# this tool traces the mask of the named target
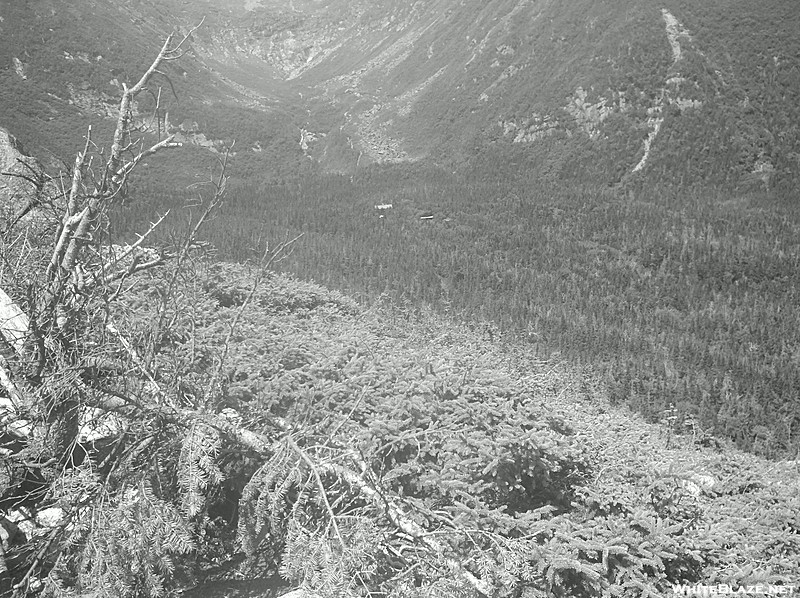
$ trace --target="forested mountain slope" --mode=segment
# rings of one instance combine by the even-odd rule
[[[793,584],[799,564],[797,461],[770,462],[740,452],[669,416],[657,426],[612,406],[592,380],[555,362],[542,360],[522,345],[504,343],[425,310],[408,311],[387,303],[363,307],[341,294],[285,276],[268,276],[254,288],[255,269],[236,265],[195,263],[182,281],[170,309],[173,320],[152,361],[166,407],[147,406],[121,436],[120,469],[107,472],[88,463],[59,472],[58,485],[37,504],[36,518],[19,520],[19,513],[2,503],[35,547],[55,536],[60,548],[46,560],[32,563],[22,535],[4,545],[11,580],[16,581],[33,566],[29,595],[61,596],[70,591],[134,597],[193,586],[186,596],[222,598],[234,590],[276,596],[300,587],[292,596],[357,596],[368,590],[399,598],[475,596],[659,596],[678,588]],[[108,316],[119,336],[146,344],[157,319],[158,297],[170,276],[170,269],[143,277]],[[259,452],[217,424],[221,419],[269,442]],[[220,388],[208,391],[224,351],[229,351]],[[107,343],[101,353],[111,357],[122,349]],[[94,508],[81,508],[89,488]],[[108,413],[91,424],[109,426]],[[68,525],[62,511],[74,503]],[[206,419],[176,420],[177,413]]]
[[[8,118],[46,162],[43,168],[3,131],[0,141],[3,174],[0,266],[0,596],[153,598],[219,579],[261,577],[265,591],[294,598],[343,596],[519,598],[656,596],[772,584],[772,593],[787,593],[800,566],[797,459],[800,414],[794,337],[798,217],[787,197],[784,174],[762,153],[756,172],[725,169],[728,182],[747,187],[732,199],[703,185],[662,188],[627,183],[653,176],[655,150],[668,127],[667,106],[698,111],[702,99],[657,94],[642,115],[641,155],[616,181],[599,178],[596,154],[614,114],[585,89],[549,122],[546,140],[511,137],[517,122],[495,140],[476,119],[474,134],[446,137],[449,125],[423,138],[421,127],[443,104],[403,104],[345,113],[340,154],[309,124],[335,121],[342,106],[326,93],[349,79],[343,96],[361,100],[378,71],[395,76],[436,22],[460,23],[456,3],[348,4],[297,1],[281,8],[257,2],[216,4],[31,2],[5,7],[0,25],[23,14],[13,30],[54,35],[38,50],[13,54],[2,94],[16,106]],[[145,38],[157,39],[175,13],[192,20],[208,8],[210,33],[170,36],[143,79],[117,71],[103,93],[106,56],[68,47],[59,22],[101,40],[132,25]],[[652,13],[667,35],[667,60],[680,65],[690,33],[669,8]],[[365,301],[272,271],[278,263],[365,288]],[[513,31],[519,17],[543,20],[551,4],[495,4],[508,12],[497,32]],[[377,62],[350,64],[346,47],[376,34],[385,36],[357,53]],[[359,154],[380,163],[343,177],[321,171],[353,168],[347,159]],[[567,187],[564,168],[580,146],[583,168]],[[252,28],[255,14],[283,24],[259,37]],[[125,89],[113,138],[104,137],[115,114],[111,93]],[[261,65],[257,92],[233,79]],[[56,151],[80,140],[77,160],[58,162]],[[623,410],[622,398],[659,421],[647,423]],[[508,180],[498,163],[512,170],[529,163],[530,176]],[[739,452],[723,434],[775,461]],[[585,367],[561,362],[569,347]],[[394,60],[399,38],[416,40]],[[132,47],[117,47],[121,62],[135,57]],[[510,70],[483,98],[517,76]],[[250,134],[231,149],[225,135]],[[289,242],[294,232],[307,234],[296,247]]]
[[[153,139],[171,132],[186,148],[145,166],[149,175],[132,180],[136,201],[118,207],[114,225],[130,233],[172,207],[163,242],[182,224],[194,186],[229,146],[230,208],[207,233],[225,259],[246,260],[288,232],[307,235],[284,268],[340,289],[430,305],[498,325],[501,332],[526,337],[546,354],[555,351],[604,371],[614,395],[655,418],[672,403],[714,431],[767,454],[791,452],[800,440],[800,404],[795,310],[800,248],[797,243],[798,89],[798,14],[791,1],[770,0],[762,6],[740,1],[592,2],[427,0],[414,2],[270,1],[44,0],[0,3],[0,122],[54,172],[67,171],[90,122],[96,136],[113,126],[114,99],[174,26],[185,32],[202,21],[179,61],[169,62],[134,106],[134,121]]]
[[[329,170],[347,170],[372,162],[430,160],[455,167],[491,164],[506,167],[506,177],[524,172],[539,179],[615,184],[643,178],[664,183],[706,183],[761,186],[794,184],[799,165],[798,142],[798,13],[788,0],[771,0],[764,5],[730,0],[696,3],[671,0],[658,5],[648,1],[466,0],[275,2],[79,1],[49,0],[45,2],[6,2],[2,7],[3,123],[27,143],[44,142],[45,121],[78,111],[102,114],[105,99],[171,26],[187,28],[205,16],[206,22],[193,38],[192,50],[171,78],[181,100],[165,98],[172,111],[171,127],[183,127],[193,141],[239,138],[240,150],[252,152],[291,139],[292,151],[255,155],[266,170],[302,153]]]

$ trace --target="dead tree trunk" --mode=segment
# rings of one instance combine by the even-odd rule
[[[148,260],[132,259],[122,268],[119,256],[109,257],[104,216],[114,202],[123,196],[127,180],[141,160],[160,151],[180,146],[171,135],[145,145],[145,133],[138,131],[133,120],[132,102],[143,92],[164,63],[180,58],[193,29],[180,39],[170,34],[147,71],[132,88],[124,85],[117,124],[107,158],[96,143],[89,128],[83,150],[77,154],[70,178],[51,177],[49,187],[62,190],[48,202],[61,208],[61,219],[55,226],[55,241],[49,249],[31,241],[25,231],[13,227],[21,221],[16,217],[3,235],[3,260],[7,266],[0,294],[0,395],[0,419],[14,448],[7,441],[0,463],[6,474],[0,477],[0,501],[4,506],[36,503],[48,490],[48,484],[75,456],[81,411],[98,393],[89,392],[81,374],[89,367],[84,346],[93,302],[113,296],[122,280],[165,263],[169,256],[160,254]],[[133,254],[155,227],[151,227],[127,252]],[[0,553],[0,570],[5,570],[4,557]],[[103,165],[97,176],[97,161]]]

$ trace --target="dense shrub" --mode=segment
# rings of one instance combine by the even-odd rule
[[[335,292],[282,276],[270,276],[249,303],[231,299],[252,288],[247,267],[216,264],[188,278],[173,309],[184,316],[184,334],[160,349],[157,369],[165,380],[183,362],[186,401],[210,411],[233,407],[248,427],[276,437],[271,458],[257,468],[246,458],[218,457],[225,475],[191,491],[208,497],[199,512],[227,513],[208,534],[222,538],[219,544],[198,546],[200,557],[214,559],[216,550],[241,547],[252,573],[278,571],[288,580],[325,595],[354,595],[366,588],[396,596],[475,594],[475,583],[532,596],[662,596],[673,584],[716,583],[788,583],[797,566],[796,495],[784,480],[796,476],[781,466],[769,471],[757,458],[700,447],[701,439],[647,423],[608,407],[602,395],[587,387],[564,393],[574,373],[535,357],[522,344],[503,346],[429,310],[411,312],[381,304],[367,310]],[[202,404],[204,381],[219,359],[232,321],[240,311],[218,404]],[[134,328],[147,320],[148,301],[132,301],[124,321]],[[144,298],[161,283],[155,278],[137,292]],[[748,514],[761,508],[763,515],[754,520]]]

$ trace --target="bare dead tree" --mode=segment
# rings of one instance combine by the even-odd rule
[[[320,462],[294,439],[295,431],[276,419],[269,424],[274,433],[248,429],[234,416],[183,403],[176,381],[160,378],[151,355],[162,336],[173,326],[175,314],[169,306],[202,228],[223,205],[227,179],[227,154],[221,159],[217,175],[208,181],[200,212],[181,242],[172,248],[152,249],[147,245],[167,215],[160,216],[132,243],[117,246],[109,235],[108,214],[113,205],[124,196],[130,176],[145,158],[180,145],[170,135],[147,144],[148,136],[134,124],[133,103],[167,62],[179,58],[195,27],[180,39],[171,34],[142,78],[132,87],[124,86],[116,126],[107,155],[90,128],[69,176],[53,177],[36,187],[39,195],[45,187],[56,190],[48,201],[31,204],[25,214],[45,203],[60,214],[52,229],[52,244],[31,238],[16,217],[2,238],[0,292],[0,572],[0,593],[13,582],[13,598],[29,595],[45,577],[54,589],[62,582],[53,570],[82,568],[86,576],[103,575],[102,539],[92,535],[95,527],[103,529],[95,517],[109,517],[108,502],[123,508],[150,509],[150,519],[163,522],[178,512],[169,504],[149,495],[147,488],[118,482],[126,475],[135,480],[135,468],[147,461],[142,457],[158,449],[166,430],[181,449],[177,477],[189,479],[181,522],[174,521],[173,543],[186,554],[194,545],[183,533],[200,508],[190,498],[204,488],[197,472],[225,439],[261,462],[260,473],[274,461],[275,454],[305,473],[306,483],[319,497],[331,529],[335,531],[342,551],[348,550],[325,486],[332,479],[351,488],[372,511],[389,521],[421,550],[436,554],[445,552],[442,544],[426,534],[399,502],[385,496],[365,472],[369,469],[357,453],[332,441],[326,450],[342,453],[338,463]],[[134,280],[159,270],[163,272],[160,300],[150,331],[150,348],[133,338],[109,316],[109,304],[124,298]],[[287,238],[265,249],[243,302],[228,324],[227,334],[207,377],[204,395],[218,395],[234,333],[267,268],[287,255],[296,239]],[[31,511],[56,504],[59,521],[34,538],[23,538],[24,551],[9,552],[18,530],[2,512]],[[92,452],[80,443],[81,422],[89,411],[99,417],[112,414],[117,422]],[[480,594],[489,595],[493,590],[450,558],[449,565]],[[146,585],[151,596],[160,594],[158,579],[129,581]],[[88,458],[89,466],[69,477]],[[259,478],[249,483],[257,494]]]
[[[146,144],[148,136],[135,125],[133,104],[156,75],[164,75],[163,64],[180,58],[197,26],[181,37],[171,33],[142,77],[131,88],[124,84],[117,122],[107,155],[88,129],[83,150],[78,152],[70,175],[25,177],[35,188],[35,197],[10,222],[3,235],[2,257],[4,274],[0,291],[0,392],[0,419],[5,431],[0,466],[6,475],[0,477],[0,504],[5,508],[38,504],[48,492],[51,484],[75,456],[81,412],[88,408],[130,410],[132,402],[92,386],[81,373],[94,366],[84,343],[100,304],[117,299],[124,291],[126,281],[137,274],[163,266],[171,259],[184,260],[204,220],[222,205],[226,177],[224,161],[218,177],[212,183],[214,191],[197,226],[177,256],[165,251],[145,250],[145,244],[166,216],[159,217],[133,244],[114,246],[108,236],[107,215],[111,207],[124,196],[130,175],[145,158],[180,145],[171,135]],[[23,217],[45,205],[62,213],[54,228],[54,242],[48,247],[37,233],[33,239],[22,223]],[[17,589],[23,588],[42,561],[35,557]],[[7,571],[5,554],[0,553],[0,577]],[[46,202],[41,200],[45,188],[52,193]],[[155,113],[160,109],[158,92]]]
[[[125,196],[129,178],[145,158],[181,145],[170,134],[146,144],[148,127],[136,125],[133,110],[136,97],[147,90],[156,74],[164,76],[163,64],[181,57],[196,26],[183,36],[169,35],[149,68],[133,86],[124,85],[117,121],[107,154],[89,127],[82,150],[77,154],[70,174],[25,179],[35,186],[36,196],[6,227],[0,249],[0,432],[0,590],[4,590],[12,568],[17,570],[12,595],[25,597],[46,570],[58,561],[67,533],[103,493],[112,476],[156,446],[156,433],[131,434],[130,421],[149,421],[186,430],[207,429],[257,454],[269,454],[274,439],[245,428],[235,419],[181,405],[174,387],[165,386],[144,354],[147,348],[137,344],[108,317],[108,305],[123,298],[137,276],[168,267],[151,336],[157,338],[171,327],[169,303],[179,279],[198,247],[200,231],[224,203],[229,152],[221,158],[217,174],[202,185],[206,193],[195,202],[201,211],[177,247],[154,249],[147,243],[168,215],[159,215],[133,243],[115,245],[108,229],[109,210]],[[35,541],[31,540],[21,558],[8,552],[20,530],[1,513],[20,509],[32,512],[52,503],[54,483],[63,483],[63,473],[83,459],[79,428],[86,413],[112,414],[125,422],[110,432],[91,465],[95,480],[59,504],[60,523]],[[263,277],[257,273],[247,299],[232,323],[206,392],[211,393],[218,387],[235,327]],[[41,229],[32,237],[26,217],[44,205],[60,214],[56,221],[38,221],[39,229],[50,227],[53,243],[43,242]],[[267,247],[257,267],[260,274],[285,255],[296,238]],[[162,93],[155,92],[157,114]],[[52,194],[42,201],[45,188]]]
[[[86,136],[84,150],[77,154],[68,187],[62,183],[62,215],[43,277],[39,272],[36,288],[29,288],[30,296],[24,311],[5,295],[0,311],[1,332],[8,351],[3,369],[2,384],[8,395],[15,398],[14,411],[30,414],[40,425],[40,436],[48,439],[49,449],[45,452],[46,460],[62,455],[75,437],[78,413],[75,393],[65,387],[49,388],[54,365],[59,371],[68,366],[77,366],[75,348],[81,325],[81,310],[98,290],[106,288],[114,281],[162,264],[164,256],[148,261],[134,263],[123,272],[105,269],[97,260],[98,249],[106,239],[104,235],[105,214],[123,192],[129,175],[143,159],[162,150],[180,146],[171,135],[146,148],[143,135],[137,138],[132,135],[133,125],[132,104],[164,63],[179,58],[194,28],[176,43],[174,33],[168,37],[154,61],[136,84],[131,87],[124,85],[117,123],[108,157],[103,162],[99,175],[94,174],[93,161],[103,158],[102,151],[98,152],[90,127]],[[144,240],[155,227],[151,228],[140,241]]]

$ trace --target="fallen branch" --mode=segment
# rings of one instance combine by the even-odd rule
[[[370,501],[378,511],[384,512],[397,529],[411,537],[434,555],[440,558],[446,553],[446,547],[434,538],[421,526],[410,518],[396,502],[384,496],[359,475],[344,466],[334,464],[318,465],[320,470],[326,470],[345,481],[352,487],[358,490],[362,496]],[[496,595],[496,588],[487,582],[480,579],[470,572],[457,560],[450,558],[443,558],[445,564],[454,572],[480,594],[487,597]],[[359,465],[366,471],[366,465],[362,461]]]

